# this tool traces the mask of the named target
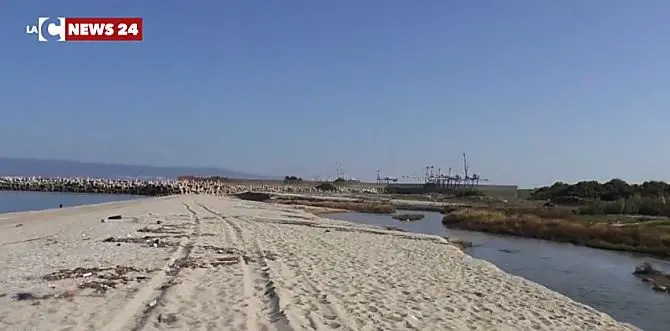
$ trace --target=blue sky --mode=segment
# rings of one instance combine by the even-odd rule
[[[437,1],[366,0],[362,1],[45,1],[5,0],[0,7],[0,103],[1,120],[0,151],[1,155],[154,165],[213,166],[264,174],[334,177],[337,161],[349,176],[373,180],[379,167],[388,176],[420,175],[425,165],[462,168],[461,152],[467,152],[471,170],[497,183],[515,183],[525,187],[581,179],[670,180],[670,0],[521,1],[517,0]],[[25,24],[35,24],[37,16],[143,16],[145,40],[140,44],[38,43],[34,36],[24,35]]]

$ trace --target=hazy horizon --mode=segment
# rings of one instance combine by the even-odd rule
[[[0,106],[4,126],[0,133],[0,150],[4,156],[182,167],[214,166],[261,174],[333,178],[339,162],[346,175],[373,182],[378,168],[384,177],[421,176],[427,164],[463,173],[462,153],[466,151],[471,172],[497,183],[533,187],[564,181],[624,179],[629,182],[670,179],[670,141],[666,132],[670,117],[670,65],[669,1],[652,0],[639,2],[625,0],[561,1],[360,1],[320,2],[290,0],[279,3],[260,1],[182,2],[166,0],[158,6],[150,2],[34,1],[8,1],[0,12],[0,27],[4,34]],[[138,43],[40,43],[25,33],[25,26],[41,16],[143,16],[145,41]]]
[[[285,176],[290,176],[294,174],[252,174],[239,169],[231,169],[205,166],[197,167],[164,166],[158,165],[106,163],[88,162],[72,160],[15,158],[0,156],[0,177],[5,176],[48,176],[44,174],[52,173],[52,176],[72,177],[81,176],[109,178],[116,177],[154,177],[175,178],[180,175],[211,176],[219,176],[235,178],[264,179],[281,179]],[[497,185],[518,185],[517,183],[492,182],[481,182],[482,185],[490,184]],[[543,186],[550,186],[556,181],[534,187],[519,186],[520,189],[528,189]],[[14,162],[15,167],[8,167],[17,170],[8,172],[7,161]],[[407,182],[418,182],[415,180],[404,180],[400,177],[398,183]],[[71,168],[73,164],[83,165],[83,168]],[[336,178],[336,174],[322,179],[321,180]],[[96,168],[101,166],[110,168],[101,170]],[[374,182],[374,179],[363,179],[367,182]],[[643,182],[627,182],[631,184],[639,184]],[[305,180],[312,180],[315,178],[304,177]],[[57,165],[55,169],[51,168],[55,162]],[[69,169],[63,173],[62,167]],[[96,172],[98,175],[89,175]],[[86,168],[90,165],[94,168]],[[607,181],[615,178],[611,178],[603,181]],[[571,184],[577,181],[567,182]]]

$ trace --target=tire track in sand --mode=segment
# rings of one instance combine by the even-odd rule
[[[310,328],[316,330],[326,330],[331,329],[355,331],[361,329],[355,323],[353,319],[333,295],[328,295],[328,293],[312,279],[297,265],[293,269],[285,263],[274,263],[282,279],[288,280],[287,286],[291,289],[298,288],[303,293],[292,293],[299,301],[301,297],[310,297],[316,299],[307,304],[311,307],[306,311],[306,316],[309,322]],[[285,230],[280,229],[279,223],[275,222],[266,222],[258,220],[254,220],[255,223],[264,223],[264,225],[275,229],[274,233],[278,236],[279,245],[291,243],[289,238],[285,238],[283,234]],[[318,236],[314,238],[326,251],[337,251],[339,248],[328,243]],[[344,251],[339,254],[347,254]],[[255,240],[258,244],[258,240],[254,237]],[[294,231],[301,231],[297,229]]]
[[[242,270],[244,282],[244,294],[247,301],[247,322],[246,326],[248,331],[294,331],[295,329],[284,312],[281,307],[279,295],[272,277],[271,277],[267,259],[260,245],[257,242],[255,246],[256,254],[255,259],[244,256],[240,256],[239,264]],[[243,249],[247,249],[246,243],[244,237],[243,229],[238,224],[208,207],[208,206],[198,203],[199,206],[219,219],[234,233],[233,239],[236,245]]]
[[[100,331],[113,331],[127,329],[134,330],[141,330],[146,324],[151,313],[165,293],[170,284],[177,276],[181,268],[178,262],[189,257],[195,243],[200,236],[200,220],[196,213],[188,204],[183,203],[190,215],[191,221],[194,226],[193,230],[186,236],[181,239],[178,247],[174,253],[170,256],[169,261],[163,271],[158,273],[149,280],[121,310],[118,314],[105,325]]]

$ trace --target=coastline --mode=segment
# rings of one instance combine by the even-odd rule
[[[525,279],[507,274],[490,263],[470,257],[441,237],[393,231],[371,226],[327,219],[293,206],[245,201],[231,198],[199,195],[180,195],[21,213],[0,214],[0,243],[13,249],[2,250],[3,278],[0,287],[5,329],[49,329],[75,325],[102,330],[186,328],[205,323],[222,328],[244,329],[289,327],[295,330],[333,328],[338,325],[355,330],[367,330],[380,327],[386,330],[469,328],[520,329],[535,327],[559,330],[636,330],[632,326],[617,322],[607,315]],[[44,277],[61,269],[60,279],[44,281]],[[97,268],[76,276],[72,270],[76,267]],[[32,299],[16,300],[18,292],[31,292]],[[123,220],[100,221],[113,214],[123,214]],[[115,278],[106,273],[105,268],[115,268]]]

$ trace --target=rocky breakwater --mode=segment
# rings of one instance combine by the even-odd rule
[[[0,180],[0,190],[9,191],[28,191],[51,192],[86,193],[121,194],[152,196],[161,196],[184,193],[184,190],[177,181],[140,180],[123,180],[91,178],[74,178],[20,177],[2,177]]]
[[[355,194],[372,194],[381,193],[382,189],[363,187],[331,186],[326,187],[319,185],[312,186],[304,185],[276,183],[232,183],[214,180],[210,181],[200,180],[180,180],[179,185],[184,193],[218,195],[232,195],[245,192],[289,193],[314,193],[325,192]]]

